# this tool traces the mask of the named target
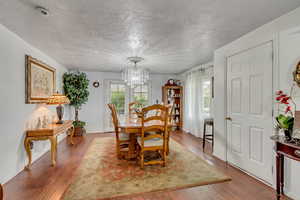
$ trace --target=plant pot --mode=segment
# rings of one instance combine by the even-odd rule
[[[287,129],[289,130],[284,130],[285,139],[288,141],[290,141],[292,139],[292,135],[293,129]]]
[[[74,134],[75,137],[80,136],[84,136],[82,135],[86,134],[86,131],[84,127],[75,127]]]

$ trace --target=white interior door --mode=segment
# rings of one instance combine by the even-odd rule
[[[273,44],[270,42],[235,55],[228,58],[227,62],[227,87],[228,91],[227,96],[227,142],[228,146],[227,151],[227,160],[234,165],[267,182],[272,183],[272,144],[269,137],[272,135],[272,104],[273,100],[272,95],[272,88]]]

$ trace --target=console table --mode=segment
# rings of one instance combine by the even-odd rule
[[[275,140],[276,160],[276,184],[277,200],[279,200],[281,196],[282,194],[283,196],[284,180],[284,156],[297,161],[300,161],[300,145],[294,144],[296,143],[287,142],[284,137],[285,136],[272,136],[271,138],[274,142]]]
[[[65,132],[68,134],[68,131],[70,131],[70,141],[73,146],[73,140],[74,132],[73,121],[71,120],[65,120],[63,124],[59,124],[53,123],[48,125],[44,128],[40,128],[31,130],[27,130],[24,142],[25,149],[27,153],[28,159],[28,165],[24,168],[29,169],[30,169],[32,159],[31,150],[31,145],[32,141],[43,140],[50,140],[51,144],[51,154],[52,166],[56,166],[57,143],[57,136]]]

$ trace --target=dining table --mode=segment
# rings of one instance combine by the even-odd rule
[[[124,133],[129,135],[129,140],[130,140],[128,148],[128,154],[127,159],[134,159],[137,157],[136,146],[136,144],[137,138],[140,134],[141,136],[142,128],[141,118],[131,118],[128,116],[129,117],[125,117],[123,121],[122,119],[119,123],[120,132]],[[157,125],[163,125],[163,122],[159,120],[153,120],[153,121],[145,123],[144,125],[146,126]],[[174,123],[168,123],[168,133],[171,128],[176,126],[176,124]]]

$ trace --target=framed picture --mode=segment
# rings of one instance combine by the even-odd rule
[[[25,102],[28,104],[33,104],[44,103],[47,101],[48,97],[52,95],[55,91],[56,87],[55,88],[56,78],[56,72],[55,68],[53,68],[35,59],[30,56],[26,55],[26,67],[25,65],[26,71],[26,89],[25,87],[26,94],[26,98]]]

